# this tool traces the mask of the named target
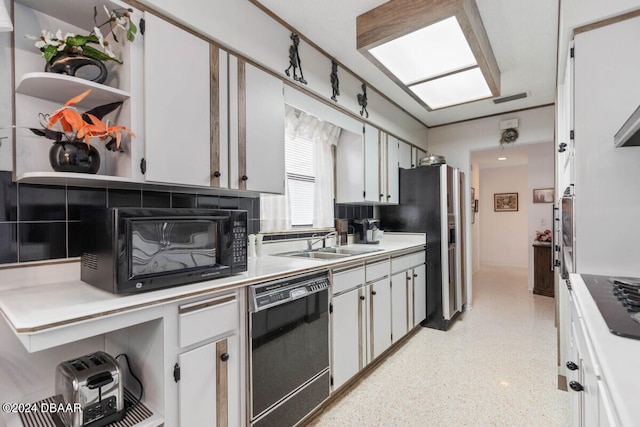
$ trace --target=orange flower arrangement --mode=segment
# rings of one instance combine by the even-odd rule
[[[40,115],[44,129],[37,129],[31,128],[32,132],[40,136],[44,136],[57,142],[61,142],[65,139],[71,141],[83,140],[89,146],[91,138],[98,138],[106,143],[106,148],[112,151],[121,151],[122,132],[126,132],[135,138],[135,134],[124,126],[111,125],[110,121],[103,122],[102,118],[107,114],[120,106],[123,102],[118,102],[97,107],[84,113],[78,112],[74,105],[80,102],[90,93],[91,88],[66,102],[63,107],[57,110],[49,117],[45,115]]]

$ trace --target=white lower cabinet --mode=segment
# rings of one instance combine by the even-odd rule
[[[402,257],[401,267],[418,264],[421,259],[423,264],[402,271],[391,277],[391,263],[388,258],[369,263],[332,270],[331,337],[331,365],[333,390],[336,390],[346,383],[369,363],[378,357],[403,337],[426,316],[426,288],[424,258],[424,251],[420,251],[417,259],[413,254]],[[417,300],[424,301],[418,305]]]
[[[369,322],[370,326],[369,331],[370,354],[371,354],[370,360],[373,360],[389,348],[392,342],[391,321],[391,295],[390,278],[387,276],[367,284],[366,288],[369,295]]]
[[[360,287],[333,297],[332,330],[332,376],[334,389],[338,388],[361,370],[366,364],[366,350],[363,339],[366,335],[365,302],[364,289]]]
[[[238,377],[240,357],[236,350],[238,346],[238,335],[234,335],[196,348],[179,355],[180,377],[178,382],[179,392],[179,418],[181,426],[207,425],[212,426],[229,426],[238,425],[238,400],[234,397],[239,381]]]
[[[391,262],[392,279],[393,323],[393,338],[394,342],[398,340],[414,327],[426,318],[426,264],[425,266],[426,255],[424,251],[419,251],[410,254],[394,257]]]
[[[606,381],[602,374],[596,353],[584,321],[580,304],[574,295],[570,295],[571,307],[569,346],[565,363],[570,406],[571,422],[572,427],[588,427],[621,426],[608,390]]]
[[[402,272],[393,275],[391,279],[392,314],[392,339],[394,342],[400,339],[407,333],[409,325],[409,317],[413,318],[412,314],[413,310],[411,298],[411,293],[408,288],[410,287],[409,272]],[[411,305],[411,310],[409,309]]]
[[[414,268],[411,272],[411,283],[413,294],[413,315],[412,326],[416,326],[425,319],[427,314],[426,305],[427,292],[426,291],[426,264],[422,264]]]
[[[174,380],[178,388],[178,418],[181,426],[201,425],[216,426],[232,426],[240,424],[240,373],[241,359],[239,337],[239,302],[236,294],[228,294],[217,297],[202,299],[178,306],[178,317],[179,346],[186,349],[178,355],[174,369]]]

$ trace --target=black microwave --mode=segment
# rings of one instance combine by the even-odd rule
[[[81,280],[85,282],[113,293],[129,293],[152,290],[212,279],[246,271],[247,267],[247,212],[242,210],[135,208],[105,208],[82,211],[81,236]]]

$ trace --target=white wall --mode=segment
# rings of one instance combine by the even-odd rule
[[[205,1],[179,2],[172,0],[145,0],[141,2],[152,8],[170,16],[221,44],[249,58],[280,75],[285,79],[293,80],[284,74],[284,70],[288,65],[288,50],[291,43],[289,31],[248,1]],[[373,91],[368,89],[368,104],[369,120],[376,125],[394,134],[404,140],[424,148],[427,140],[427,128]],[[299,48],[304,76],[308,83],[306,87],[329,101],[332,92],[329,77],[331,72],[331,60],[323,55],[305,42],[301,40]],[[360,80],[342,70],[339,74],[341,95],[337,98],[339,105],[359,115],[360,108],[357,102],[357,94],[362,92]]]
[[[484,169],[480,169],[480,185],[482,190],[479,202],[479,216],[481,217],[479,238],[480,250],[480,267],[491,266],[528,267],[528,205],[527,201],[528,185],[528,172],[526,164],[517,166]],[[518,193],[519,210],[515,212],[494,212],[494,193]]]

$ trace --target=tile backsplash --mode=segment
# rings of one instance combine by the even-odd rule
[[[260,204],[259,198],[249,198],[203,194],[139,189],[133,190],[18,184],[12,181],[12,172],[0,171],[0,264],[54,259],[80,256],[81,252],[79,245],[80,223],[82,209],[100,207],[165,207],[243,209],[248,211],[248,223],[249,233],[259,232]]]
[[[260,199],[229,196],[139,189],[135,190],[18,184],[12,181],[12,172],[0,171],[0,264],[46,260],[80,256],[81,250],[79,242],[81,213],[83,209],[101,207],[157,207],[243,209],[248,211],[248,233],[256,233],[260,231]],[[349,225],[353,226],[353,219],[374,217],[374,206],[365,205],[335,204],[334,209],[335,218],[349,219]],[[310,237],[314,233],[302,232],[298,234],[272,234],[265,236],[265,240],[293,239]]]

